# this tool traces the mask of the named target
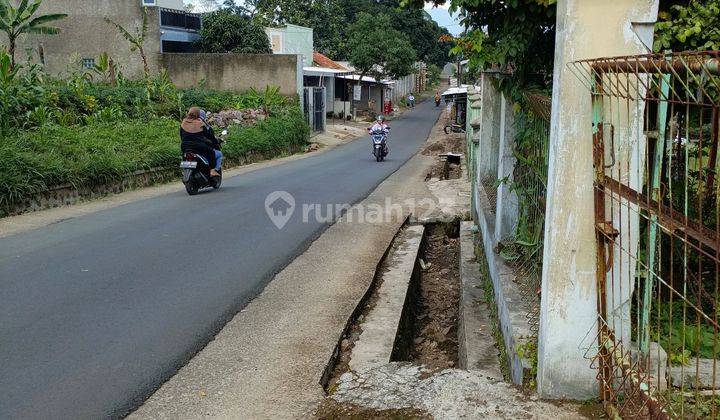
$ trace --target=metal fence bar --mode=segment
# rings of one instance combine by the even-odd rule
[[[592,95],[593,151],[598,300],[598,324],[597,347],[589,347],[587,356],[598,372],[601,394],[607,413],[624,417],[663,418],[717,418],[720,408],[720,374],[718,367],[720,348],[720,188],[717,182],[720,114],[720,52],[712,51],[613,57],[579,61],[568,65]]]

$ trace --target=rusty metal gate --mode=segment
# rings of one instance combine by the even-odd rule
[[[599,334],[587,353],[598,373],[601,397],[609,415],[630,418],[717,418],[720,414],[720,349],[718,317],[720,313],[720,248],[719,244],[720,214],[718,171],[718,126],[720,106],[720,52],[692,52],[645,55],[587,60],[569,64],[589,90],[592,98],[594,179]]]

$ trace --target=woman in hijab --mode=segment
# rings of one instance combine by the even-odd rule
[[[212,168],[210,172],[211,176],[220,176],[218,172],[220,163],[216,156],[215,142],[208,138],[208,128],[206,124],[200,117],[201,110],[196,107],[191,107],[182,122],[180,127],[181,147],[182,152],[193,152],[201,155],[209,162],[209,166]]]

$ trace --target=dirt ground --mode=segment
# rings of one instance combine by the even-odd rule
[[[416,303],[414,333],[411,348],[411,362],[424,365],[432,369],[442,369],[456,366],[458,359],[458,341],[457,334],[459,299],[459,239],[446,234],[441,226],[429,226],[430,234],[428,235],[424,260],[427,268],[421,273],[420,296]]]
[[[445,134],[443,130],[444,125],[447,120],[447,111],[443,111],[437,123],[433,128],[425,145],[421,151],[421,154],[427,156],[431,156],[449,152],[458,153],[465,153],[465,133],[457,133]]]
[[[332,420],[337,419],[360,420],[370,419],[379,420],[431,420],[433,417],[425,411],[413,408],[393,409],[387,409],[381,410],[361,407],[353,404],[342,404],[332,399],[325,399],[316,412],[317,419],[322,420]]]
[[[461,176],[461,165],[450,164],[446,174],[445,162],[439,158],[441,154],[448,153],[464,154],[465,150],[465,133],[452,133],[448,135],[443,132],[443,127],[444,123],[447,119],[446,114],[444,110],[436,125],[433,128],[425,145],[421,151],[421,154],[427,156],[435,156],[437,161],[428,177],[442,180],[449,179],[459,179]]]

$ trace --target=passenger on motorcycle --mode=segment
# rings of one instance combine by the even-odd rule
[[[182,153],[191,152],[199,154],[209,162],[209,166],[212,168],[210,172],[211,176],[219,176],[218,170],[220,169],[221,157],[218,160],[218,152],[219,143],[212,132],[212,129],[200,118],[201,114],[201,110],[196,107],[191,107],[182,122],[180,127],[181,149]]]
[[[216,138],[213,130],[211,125],[207,121],[206,117],[206,113],[204,110],[200,109],[199,115],[205,126],[205,136],[212,142],[215,155],[216,159],[216,163],[215,170],[220,172],[223,155],[220,149],[220,141]],[[227,132],[223,132],[224,134]]]

